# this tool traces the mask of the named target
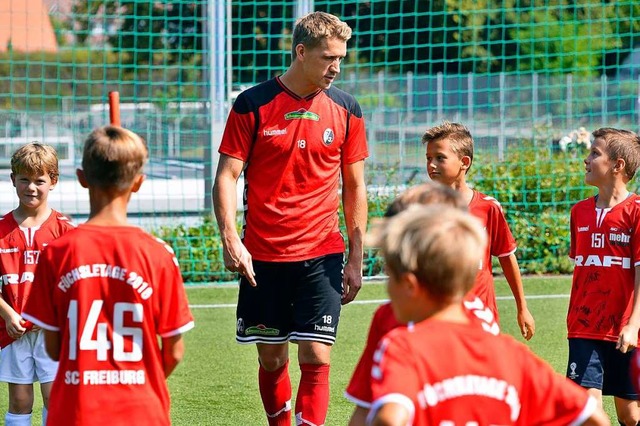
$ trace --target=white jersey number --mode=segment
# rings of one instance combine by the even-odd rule
[[[113,329],[110,340],[108,334],[109,325],[105,322],[98,322],[103,304],[102,300],[94,300],[86,319],[80,319],[83,324],[81,337],[78,343],[79,320],[78,315],[78,300],[71,300],[69,306],[67,314],[69,329],[69,360],[76,360],[78,349],[82,351],[96,351],[97,361],[106,361],[108,357],[108,351],[113,349],[113,357],[114,361],[136,362],[142,360],[143,336],[142,328],[124,326],[124,314],[130,311],[133,322],[142,323],[143,319],[143,305],[138,303],[129,303],[119,302],[114,304],[112,325]],[[125,336],[131,343],[129,351],[125,351]]]

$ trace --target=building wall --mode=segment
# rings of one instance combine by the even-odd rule
[[[0,0],[0,52],[8,51],[9,44],[14,51],[27,52],[35,52],[39,51],[56,52],[58,48],[56,39],[47,9],[41,0]]]

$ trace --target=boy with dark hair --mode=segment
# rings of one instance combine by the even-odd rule
[[[24,317],[44,329],[46,348],[49,355],[60,363],[51,394],[49,422],[55,425],[90,425],[139,424],[170,425],[170,402],[166,379],[184,356],[183,334],[194,326],[177,260],[167,244],[127,222],[127,207],[131,194],[138,191],[144,179],[142,169],[148,157],[147,147],[139,136],[121,127],[106,126],[94,130],[85,142],[81,169],[76,170],[79,182],[89,190],[90,216],[88,221],[52,243],[44,253],[38,267],[32,295],[24,311]]]
[[[515,299],[517,310],[517,321],[522,335],[527,341],[535,334],[535,322],[528,309],[517,259],[515,255],[516,243],[507,223],[501,206],[497,200],[472,189],[466,182],[466,175],[472,165],[474,144],[469,130],[462,124],[446,122],[428,129],[422,137],[422,143],[426,145],[427,172],[432,180],[439,182],[458,191],[468,206],[469,212],[480,220],[487,233],[488,241],[484,255],[479,264],[479,269],[474,286],[467,297],[467,301],[478,297],[493,312],[496,322],[500,322],[496,300],[492,268],[492,255],[497,257]]]

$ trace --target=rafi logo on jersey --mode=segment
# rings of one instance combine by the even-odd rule
[[[24,271],[21,276],[18,274],[5,274],[0,276],[0,282],[4,285],[15,285],[24,283],[29,282],[33,282],[34,278],[33,272]]]
[[[19,251],[19,248],[0,248],[0,254],[4,254],[15,253]]]
[[[578,232],[588,232],[589,230],[589,226],[585,226],[581,227],[578,227]]]
[[[627,257],[615,256],[610,256],[588,255],[586,257],[582,255],[577,255],[575,258],[575,267],[584,266],[611,267],[620,266],[624,269],[631,269],[631,259]]]
[[[334,131],[330,128],[326,128],[323,134],[323,143],[327,146],[331,145],[335,138]]]
[[[285,135],[287,134],[287,130],[286,128],[284,129],[263,129],[263,136],[280,136]]]
[[[319,121],[319,117],[318,115],[303,108],[299,109],[299,110],[287,113],[284,116],[285,120],[306,120]]]

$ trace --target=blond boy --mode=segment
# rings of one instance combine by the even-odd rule
[[[389,220],[372,238],[374,245],[382,249],[389,278],[387,287],[393,311],[398,320],[410,325],[390,331],[379,344],[371,371],[373,402],[367,421],[371,425],[500,425],[608,425],[608,419],[596,402],[587,392],[554,372],[552,368],[534,355],[526,346],[503,334],[494,335],[479,327],[463,308],[463,298],[472,286],[488,238],[477,219],[457,209],[440,205],[426,206],[413,206]]]
[[[57,363],[50,359],[45,352],[43,332],[24,319],[22,311],[31,293],[35,270],[45,246],[74,227],[65,216],[51,208],[48,203],[48,196],[57,183],[59,174],[57,153],[53,147],[34,142],[21,147],[11,157],[11,180],[16,190],[19,205],[0,219],[0,276],[1,282],[0,315],[4,321],[4,327],[0,327],[0,381],[8,382],[9,394],[9,406],[5,418],[5,425],[30,425],[34,399],[34,382],[39,381],[44,405],[42,419],[46,424],[48,403],[52,382],[57,372]]]

